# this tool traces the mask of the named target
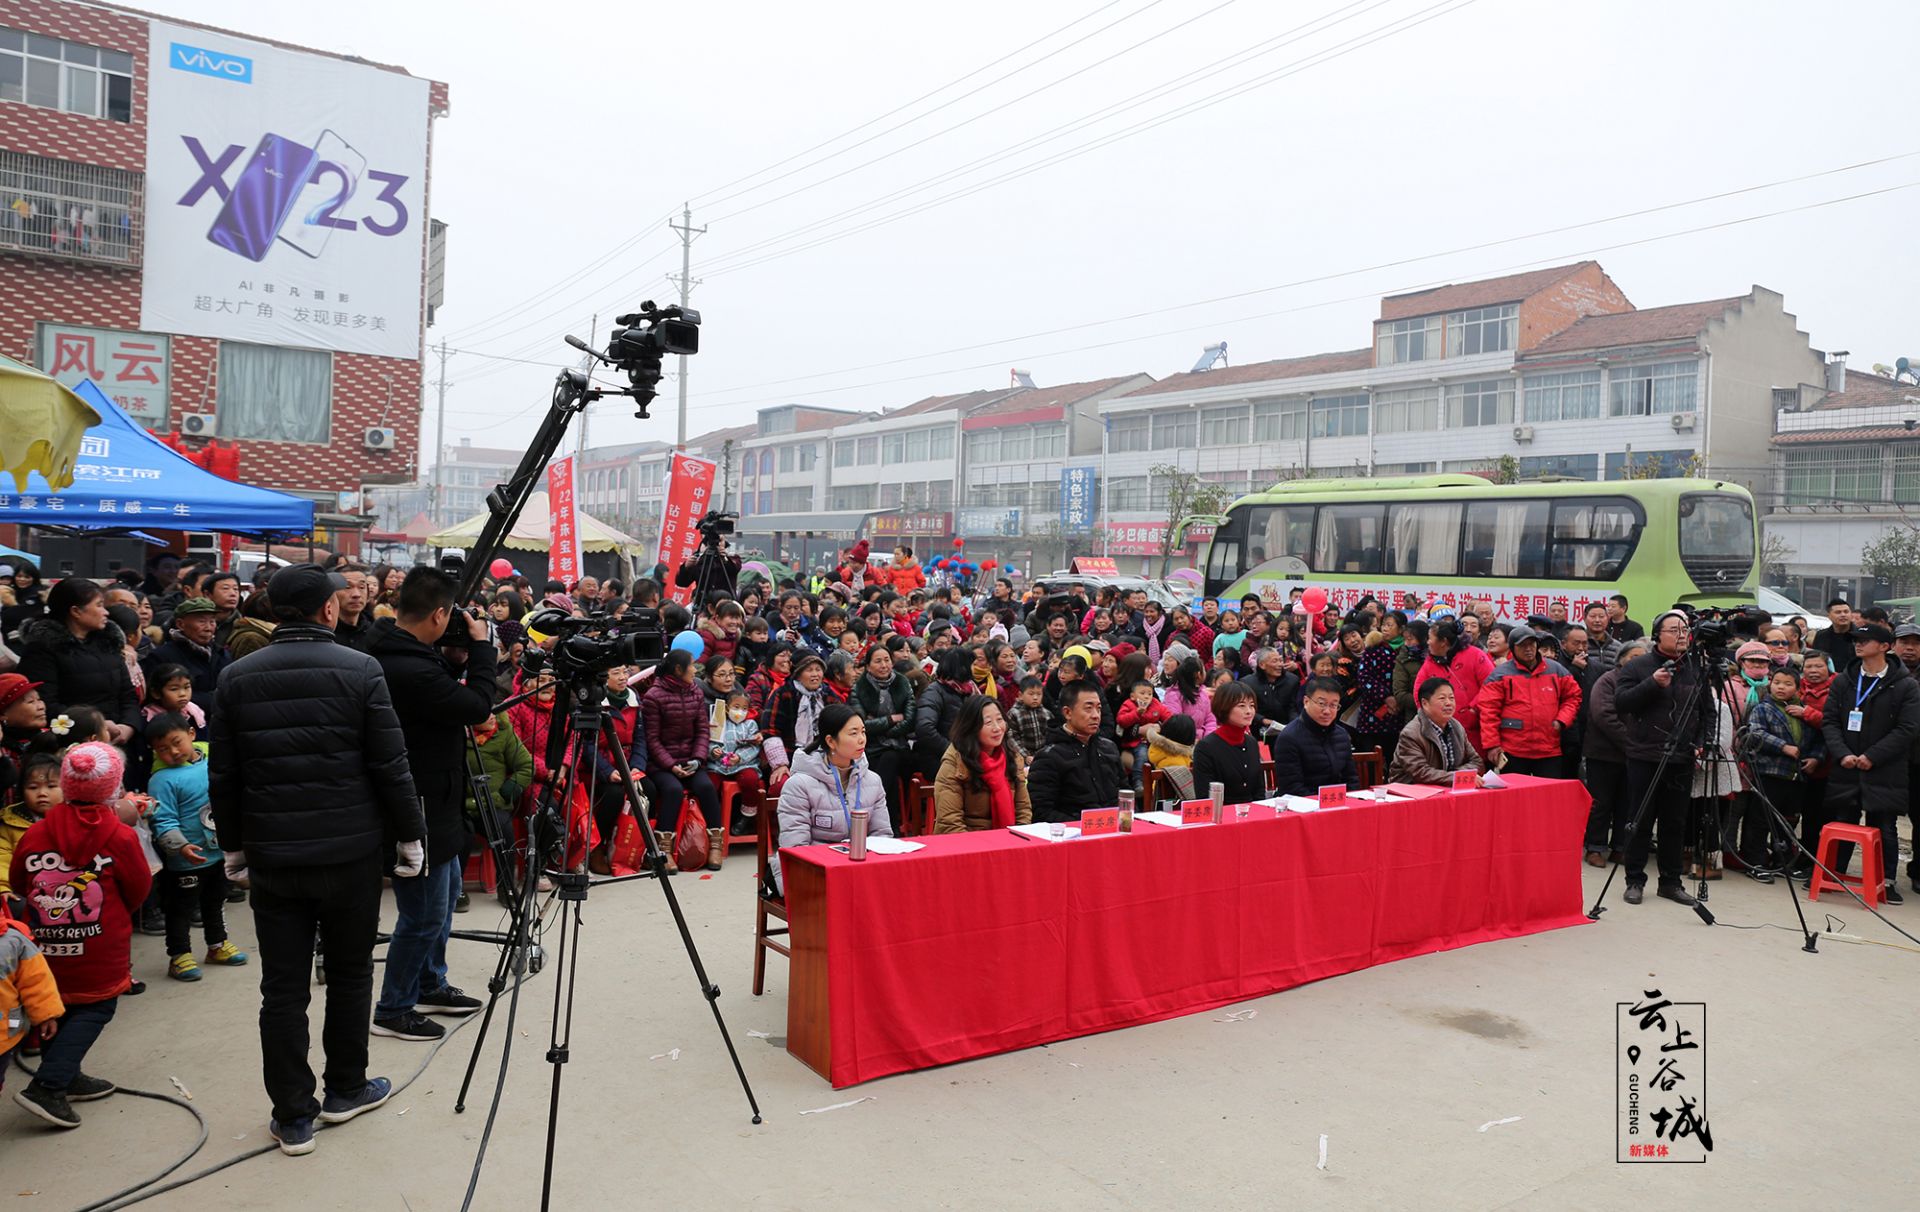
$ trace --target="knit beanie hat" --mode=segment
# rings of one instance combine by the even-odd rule
[[[1163,657],[1173,657],[1177,663],[1181,663],[1190,658],[1197,658],[1198,654],[1194,649],[1186,645],[1177,643],[1168,645],[1163,648]]]
[[[1771,661],[1771,654],[1766,644],[1757,640],[1751,640],[1742,644],[1736,651],[1736,660],[1743,661],[1753,656]]]
[[[95,740],[77,745],[67,751],[62,761],[61,784],[64,799],[70,803],[103,804],[111,802],[120,790],[124,773],[124,759],[117,747]]]

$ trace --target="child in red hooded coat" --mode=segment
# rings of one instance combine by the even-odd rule
[[[121,790],[125,762],[117,748],[99,741],[74,745],[63,758],[61,782],[65,802],[54,806],[20,838],[9,869],[13,888],[27,901],[27,922],[45,954],[66,1010],[55,1035],[45,1044],[38,1076],[13,1096],[16,1103],[50,1124],[71,1129],[81,1122],[69,1103],[105,1097],[115,1091],[114,1083],[81,1073],[82,1060],[115,1013],[118,997],[130,987],[130,941],[134,923],[152,884],[151,874],[135,831],[120,821],[113,805]]]

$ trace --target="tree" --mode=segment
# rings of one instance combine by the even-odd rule
[[[1150,468],[1149,483],[1155,496],[1164,490],[1168,513],[1167,527],[1161,543],[1160,574],[1164,578],[1169,570],[1173,553],[1184,547],[1184,523],[1190,516],[1221,513],[1231,501],[1222,486],[1201,479],[1199,475],[1170,464],[1161,464]]]
[[[1870,575],[1893,586],[1894,596],[1909,596],[1920,591],[1920,528],[1904,522],[1890,527],[1877,539],[1862,549],[1862,568]]]
[[[1495,460],[1493,468],[1493,482],[1497,484],[1509,485],[1518,483],[1520,479],[1520,464],[1518,458],[1511,454],[1502,454]]]
[[[1771,585],[1784,585],[1786,578],[1786,564],[1797,557],[1797,550],[1776,533],[1766,533],[1760,553],[1760,562],[1763,578]]]

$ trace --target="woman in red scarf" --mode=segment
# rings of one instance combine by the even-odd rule
[[[965,697],[950,733],[950,745],[942,760],[935,782],[935,833],[949,833],[1002,828],[1032,822],[1024,762],[1016,748],[1005,743],[1007,726],[995,699],[982,693]]]
[[[762,666],[749,677],[746,684],[750,714],[759,724],[763,733],[773,731],[773,707],[792,670],[793,653],[790,646],[776,642],[771,648]]]
[[[1267,794],[1265,774],[1257,740],[1250,732],[1257,709],[1257,695],[1244,683],[1235,681],[1224,685],[1212,696],[1211,707],[1217,721],[1216,730],[1195,744],[1192,767],[1195,791],[1203,795],[1212,782],[1222,783],[1225,789],[1225,804],[1242,804],[1265,798]]]

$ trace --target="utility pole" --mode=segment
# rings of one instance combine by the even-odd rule
[[[683,247],[682,271],[676,280],[679,290],[679,303],[684,308],[689,302],[692,287],[697,284],[690,276],[691,245],[695,236],[706,232],[706,227],[694,228],[691,224],[690,206],[683,202],[683,215],[681,224],[668,224],[673,229],[680,233]],[[687,438],[687,355],[679,355],[678,360],[678,415],[676,449],[685,451]]]
[[[441,481],[443,477],[445,414],[447,347],[444,337],[438,348],[439,364],[437,387],[437,408],[436,439],[432,475],[429,485],[429,504],[428,515],[436,528],[442,525],[439,510],[442,497]]]
[[[580,421],[576,436],[576,461],[584,464],[584,454],[587,448],[587,438],[590,416],[590,405],[583,403],[580,412]],[[590,372],[597,366],[596,359],[590,354],[583,354],[580,360],[580,369]],[[590,347],[597,345],[597,312],[591,319],[588,343]]]

